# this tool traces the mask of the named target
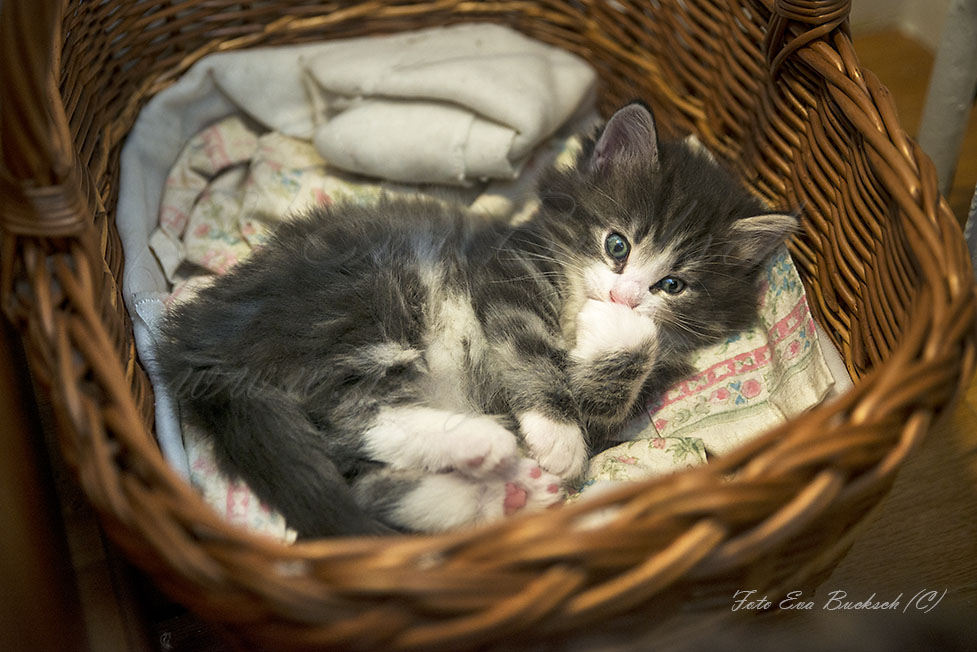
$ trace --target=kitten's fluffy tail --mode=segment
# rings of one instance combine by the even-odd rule
[[[190,420],[206,430],[213,441],[218,462],[226,473],[242,478],[256,495],[283,515],[288,526],[296,530],[302,538],[329,536],[390,534],[392,530],[365,512],[355,501],[346,481],[329,454],[328,434],[318,431],[298,404],[287,393],[276,387],[247,388],[247,396],[234,395],[237,388],[219,387],[214,383],[178,386],[182,409]]]

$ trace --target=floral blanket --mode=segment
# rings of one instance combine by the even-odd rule
[[[426,193],[447,201],[462,202],[474,212],[491,213],[516,219],[533,211],[532,201],[523,201],[540,166],[574,160],[578,143],[565,134],[554,137],[529,160],[519,181],[469,188],[420,187],[368,181],[329,169],[310,143],[273,132],[260,133],[233,116],[204,129],[188,143],[167,179],[158,226],[149,243],[174,289],[166,302],[179,301],[215,275],[221,275],[263,243],[279,221],[318,204],[374,202],[383,193]],[[585,482],[566,498],[575,501],[598,486],[648,478],[706,462],[707,454],[722,454],[824,399],[833,383],[796,270],[785,247],[767,265],[761,324],[695,356],[696,375],[677,384],[622,433],[622,443],[593,457]],[[192,484],[202,492],[210,504],[229,521],[287,540],[293,537],[281,517],[259,502],[241,482],[230,482],[218,472],[208,440],[184,424],[183,437]]]

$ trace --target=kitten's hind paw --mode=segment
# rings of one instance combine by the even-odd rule
[[[525,511],[539,511],[561,502],[563,497],[559,478],[543,470],[534,459],[518,458],[501,465],[498,474],[477,479],[455,472],[441,473],[411,477],[404,486],[404,493],[395,503],[388,517],[391,523],[407,530],[421,532],[442,532],[460,527],[488,523]]]
[[[533,459],[523,458],[518,461],[512,474],[505,483],[505,493],[502,506],[504,515],[508,516],[524,510],[537,511],[554,505],[562,500],[559,477],[543,471]]]

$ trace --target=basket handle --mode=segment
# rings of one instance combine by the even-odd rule
[[[839,28],[848,32],[848,19],[851,7],[851,0],[774,0],[773,10],[763,44],[771,76],[776,78],[785,61],[794,53],[808,44]],[[801,24],[801,29],[790,29],[792,24]]]
[[[30,236],[55,237],[77,235],[91,220],[91,212],[73,146],[67,119],[57,86],[57,71],[60,63],[63,2],[54,1],[4,0],[0,5],[0,100],[0,196],[4,199],[0,215],[0,227],[13,234]]]

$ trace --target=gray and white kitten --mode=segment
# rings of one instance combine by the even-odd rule
[[[267,245],[167,317],[158,357],[187,419],[211,435],[221,468],[244,479],[260,498],[281,512],[301,536],[442,530],[491,520],[516,511],[545,507],[559,501],[558,487],[582,475],[589,455],[666,388],[689,372],[689,353],[755,323],[759,275],[766,257],[796,228],[794,216],[771,213],[704,152],[683,142],[660,142],[651,112],[638,103],[620,109],[594,138],[587,139],[573,169],[549,169],[539,181],[539,211],[518,226],[474,218],[462,209],[422,200],[389,199],[377,205],[322,208],[281,227]]]

